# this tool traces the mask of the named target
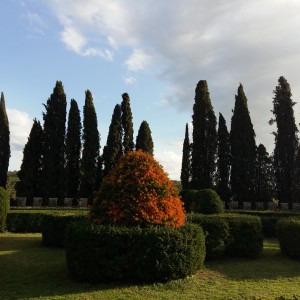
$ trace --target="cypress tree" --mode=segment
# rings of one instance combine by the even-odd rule
[[[154,154],[154,147],[150,128],[148,123],[146,122],[148,121],[143,121],[140,126],[136,140],[136,150],[141,150],[153,156]]]
[[[235,105],[231,123],[230,141],[231,145],[231,155],[232,159],[231,172],[231,184],[234,200],[238,201],[241,208],[243,202],[252,202],[252,205],[255,205],[255,175],[256,153],[255,133],[253,128],[247,103],[247,99],[243,89],[243,85],[239,84],[238,93],[235,97]]]
[[[89,203],[91,203],[91,199],[95,190],[96,186],[97,163],[98,161],[100,145],[100,138],[98,128],[97,117],[93,101],[92,93],[88,89],[85,93],[85,104],[83,110],[83,147],[81,163],[81,180],[80,193],[81,197],[85,197],[89,199]]]
[[[190,143],[189,138],[188,124],[186,124],[185,132],[185,136],[183,144],[182,166],[181,169],[181,181],[182,189],[184,190],[189,189],[190,185],[191,167],[191,147]]]
[[[193,107],[193,138],[192,161],[192,189],[203,189],[212,188],[213,184],[213,177],[215,169],[215,163],[217,143],[216,119],[211,101],[206,80],[201,80],[197,85],[195,92],[195,103]]]
[[[66,180],[65,181],[66,185],[65,196],[73,198],[78,198],[79,189],[80,181],[80,165],[81,143],[81,123],[80,112],[78,108],[77,102],[72,98],[68,118],[68,127],[66,137],[66,146],[65,155],[66,159],[65,176]]]
[[[115,165],[119,160],[119,159],[122,155],[122,128],[121,107],[118,103],[114,109],[108,134],[107,141],[106,145],[103,150],[104,175],[105,176]]]
[[[7,176],[8,168],[9,164],[10,152],[10,136],[9,123],[6,110],[4,94],[1,91],[0,108],[0,187],[2,187],[6,190]]]
[[[264,207],[267,208],[267,202],[271,201],[274,191],[274,174],[272,162],[272,159],[263,144],[259,144],[257,148],[256,171],[256,201],[264,203]]]
[[[43,115],[44,123],[44,148],[42,164],[43,164],[42,180],[43,186],[43,195],[46,199],[50,197],[58,197],[59,201],[63,199],[64,195],[65,182],[64,181],[64,173],[65,157],[64,158],[65,143],[66,110],[67,103],[66,102],[66,97],[63,86],[61,81],[57,81],[52,93],[50,97],[44,105],[46,111]]]
[[[130,104],[130,99],[128,94],[126,93],[122,94],[123,99],[121,105],[122,112],[122,116],[123,138],[123,152],[126,153],[130,152],[134,149],[133,134],[133,129],[132,114]]]
[[[230,195],[229,183],[230,171],[230,165],[231,161],[230,156],[231,156],[230,151],[230,138],[229,133],[227,129],[226,122],[222,114],[220,112],[219,116],[218,133],[218,141],[217,164],[217,172],[216,174],[217,192],[221,198],[225,203],[226,207],[229,207]]]
[[[41,125],[38,120],[34,119],[27,143],[26,144],[23,151],[23,158],[22,162],[18,176],[20,181],[17,182],[15,187],[17,196],[27,197],[27,205],[32,205],[33,197],[41,196],[42,191],[41,188],[42,157],[43,149],[43,130]]]
[[[274,164],[277,186],[277,194],[280,203],[286,202],[289,203],[289,208],[292,209],[293,195],[293,191],[295,183],[295,159],[297,144],[297,133],[298,131],[295,122],[293,107],[296,103],[291,100],[292,93],[289,84],[285,78],[281,76],[278,81],[278,85],[275,87],[273,102],[273,112],[275,119],[270,121],[270,123],[276,122],[277,126],[277,131],[275,135]]]

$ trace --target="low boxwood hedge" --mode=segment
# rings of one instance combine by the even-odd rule
[[[205,240],[206,246],[206,259],[215,259],[223,256],[229,236],[229,226],[227,221],[220,215],[212,215],[192,214],[188,214],[188,221],[200,225],[203,229],[207,239]]]
[[[164,227],[151,227],[142,229],[138,228],[112,227],[87,224],[71,224],[69,227],[66,240],[66,253],[68,270],[72,278],[78,281],[95,282],[126,281],[137,281],[141,282],[166,281],[172,279],[182,278],[195,272],[202,267],[205,255],[205,237],[202,229],[198,225],[190,224],[176,229]]]
[[[48,247],[64,247],[65,240],[66,236],[66,232],[69,225],[73,222],[87,222],[87,216],[73,215],[44,215],[41,226],[42,238],[42,245]]]
[[[38,210],[34,209],[26,209],[22,210],[18,209],[19,210],[12,210],[8,213],[6,223],[6,230],[10,232],[19,233],[38,233],[42,232],[42,222],[46,215],[81,215],[86,216],[88,212],[87,210],[60,210],[56,209],[50,210],[51,209],[46,210],[42,209]]]
[[[263,247],[263,241],[261,221],[259,217],[243,215],[225,214],[224,219],[228,222],[230,235],[227,244],[225,253],[229,256],[240,257],[255,258],[259,256],[262,251]]]
[[[300,219],[292,218],[285,218],[279,220],[277,225],[278,237],[280,245],[281,252],[291,258],[296,259],[300,259]]]

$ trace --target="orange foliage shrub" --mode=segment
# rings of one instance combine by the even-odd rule
[[[121,158],[119,163],[104,179],[100,189],[96,196],[90,215],[92,222],[100,224],[109,224],[119,226],[139,226],[144,227],[148,225],[162,225],[174,227],[179,227],[183,225],[185,221],[185,214],[182,201],[180,200],[178,190],[159,164],[151,155],[141,151],[137,151],[128,153]]]

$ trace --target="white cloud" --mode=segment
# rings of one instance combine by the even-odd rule
[[[181,165],[181,156],[176,153],[172,151],[163,151],[155,154],[155,157],[163,167],[164,171],[168,173],[169,174],[169,178],[174,180],[178,180],[180,179]]]
[[[151,60],[150,56],[141,49],[134,49],[134,51],[133,52],[125,62],[124,64],[125,64],[129,71],[133,71],[135,72],[143,70],[147,66],[149,65]]]
[[[125,83],[130,85],[136,83],[136,78],[135,78],[131,76],[124,76],[123,79]]]
[[[25,112],[19,111],[15,109],[11,109],[7,108],[8,120],[9,118],[10,136],[11,158],[9,168],[11,170],[19,170],[23,157],[23,149],[27,141],[33,122],[32,118]]]

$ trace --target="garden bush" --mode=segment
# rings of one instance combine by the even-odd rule
[[[280,245],[281,252],[293,259],[300,259],[300,219],[292,218],[285,218],[279,220],[277,226],[278,233],[278,237]]]
[[[224,219],[228,222],[230,235],[227,243],[226,248],[225,254],[229,256],[239,257],[256,258],[259,256],[262,251],[263,247],[263,239],[261,229],[261,220],[259,217],[243,215],[236,215],[224,214]]]
[[[206,259],[214,259],[222,257],[224,253],[229,235],[229,226],[227,221],[220,215],[209,215],[193,214],[189,214],[188,217],[188,221],[201,226],[203,229],[206,236],[205,240],[206,246]]]
[[[42,245],[49,247],[64,247],[67,229],[70,224],[74,222],[78,223],[79,222],[87,222],[87,216],[69,215],[44,215],[42,222],[41,228],[42,236]]]
[[[0,187],[0,232],[2,232],[5,230],[6,226],[6,222],[7,216],[9,209],[10,205],[9,194],[3,187]]]
[[[162,282],[172,279],[182,278],[196,272],[203,264],[205,253],[205,239],[203,231],[199,226],[192,224],[177,228],[150,226],[145,228],[135,227],[131,228],[88,224],[71,224],[66,235],[66,253],[68,270],[72,278],[78,281],[96,282],[125,281],[151,282],[158,281]]]
[[[184,204],[184,205],[186,212],[191,212],[191,207],[193,199],[195,195],[198,191],[198,190],[193,189],[190,189],[186,190],[182,190],[180,193],[181,198]]]
[[[139,226],[143,227],[151,225],[164,225],[174,227],[179,227],[183,225],[185,221],[185,212],[183,207],[183,203],[180,199],[178,190],[174,184],[168,177],[159,164],[151,155],[141,151],[135,151],[122,156],[119,162],[111,172],[104,177],[100,190],[97,194],[90,215],[92,222],[96,224],[106,224],[118,226]]]
[[[224,209],[222,201],[218,194],[213,190],[211,189],[202,189],[197,192],[194,196],[190,207],[191,211],[196,212],[194,213],[209,214],[220,214],[224,213]]]

